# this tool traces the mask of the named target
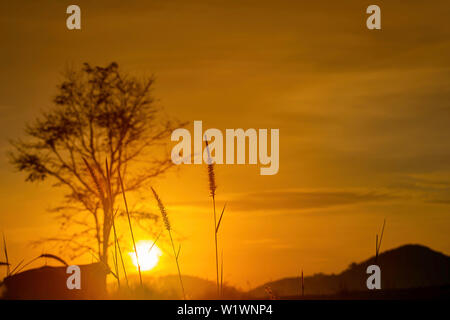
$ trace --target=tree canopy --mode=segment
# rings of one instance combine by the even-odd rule
[[[166,172],[173,164],[165,147],[171,132],[183,124],[166,116],[161,108],[155,104],[152,94],[153,77],[139,78],[120,72],[118,64],[114,62],[105,67],[91,66],[86,62],[80,70],[67,70],[63,75],[63,80],[57,87],[57,93],[53,100],[53,107],[43,113],[33,122],[27,125],[24,138],[12,141],[11,162],[18,170],[26,174],[26,180],[31,182],[49,180],[53,181],[55,187],[61,187],[66,191],[64,200],[61,206],[55,208],[62,228],[68,231],[67,237],[55,237],[47,240],[66,242],[77,256],[93,249],[102,261],[107,262],[109,241],[116,204],[116,198],[121,192],[119,175],[121,175],[125,192],[136,192],[146,187],[152,179]],[[133,218],[155,218],[152,214],[145,212],[131,211]],[[109,200],[108,193],[108,182],[111,190]],[[111,176],[107,179],[107,170]]]

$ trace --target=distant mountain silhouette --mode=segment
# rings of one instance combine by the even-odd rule
[[[182,299],[178,275],[167,275],[158,277],[146,275],[142,276],[145,289],[135,288],[129,292],[122,292],[114,293],[111,298],[128,299]],[[217,299],[217,289],[216,282],[198,277],[186,275],[182,275],[183,282],[186,293],[188,299],[192,299],[196,300],[201,299]],[[224,298],[232,300],[237,299],[247,299],[247,294],[230,285],[224,283],[223,292]],[[136,284],[139,280],[136,274],[131,274],[129,277],[130,282]]]
[[[409,244],[381,253],[378,257],[377,264],[381,269],[381,286],[383,290],[434,287],[450,285],[450,257],[446,255],[432,250],[422,245],[415,245]],[[304,278],[305,295],[330,295],[348,292],[363,291],[367,291],[366,285],[366,281],[369,275],[366,272],[367,266],[375,264],[375,257],[371,258],[358,264],[352,263],[348,269],[336,275],[332,275],[318,274]],[[265,287],[270,287],[274,294],[280,297],[287,296],[296,296],[299,292],[299,278],[286,278],[265,284],[250,291],[249,295],[255,297],[266,297]]]

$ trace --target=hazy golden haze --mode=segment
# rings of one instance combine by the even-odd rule
[[[104,65],[113,60],[134,74],[155,74],[157,79],[154,94],[167,113],[186,121],[203,120],[204,128],[280,128],[280,171],[275,177],[261,176],[256,166],[216,166],[219,205],[228,200],[228,207],[222,230],[225,260],[225,279],[244,287],[280,277],[297,275],[302,267],[307,275],[316,272],[337,272],[354,260],[361,260],[374,253],[374,237],[384,217],[389,220],[382,246],[386,249],[410,242],[421,243],[448,254],[450,250],[449,190],[450,185],[449,70],[449,5],[444,1],[435,1],[432,6],[418,1],[409,1],[407,11],[401,1],[383,2],[383,31],[371,33],[364,29],[364,6],[358,1],[333,3],[246,1],[233,4],[217,1],[203,3],[130,1],[80,2],[85,20],[82,32],[68,32],[64,27],[64,5],[52,1],[0,3],[2,49],[0,53],[2,72],[0,79],[0,149],[6,153],[8,139],[20,136],[25,123],[50,104],[61,71],[67,63],[78,67],[84,61]],[[210,242],[211,215],[205,166],[182,166],[154,183],[170,212],[173,228],[183,245],[181,260],[183,273],[214,278],[214,249]],[[1,227],[6,233],[13,263],[40,254],[43,248],[29,248],[29,241],[57,231],[55,223],[45,209],[56,204],[61,193],[50,188],[49,184],[29,185],[7,163],[5,156],[0,161]],[[170,256],[164,255],[155,273],[177,273]],[[150,190],[142,205],[155,207]],[[137,238],[146,239],[150,236],[140,229]],[[168,243],[161,246],[169,251]]]

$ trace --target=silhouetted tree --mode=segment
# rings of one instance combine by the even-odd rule
[[[17,169],[27,174],[26,181],[41,181],[51,178],[57,187],[64,187],[66,192],[63,204],[55,210],[58,214],[63,230],[71,233],[67,236],[45,239],[51,241],[64,241],[77,257],[91,249],[93,243],[100,259],[107,263],[109,242],[112,225],[113,208],[120,193],[119,172],[122,178],[126,192],[138,191],[147,185],[151,179],[164,173],[173,165],[165,146],[165,140],[180,123],[162,116],[161,109],[155,106],[151,93],[153,78],[138,79],[121,73],[116,62],[106,67],[93,67],[86,63],[81,70],[68,70],[63,74],[64,78],[53,101],[54,105],[50,110],[42,113],[40,117],[26,127],[26,139],[11,142],[13,149],[10,155],[10,160]],[[111,185],[111,205],[107,197],[105,159],[108,159]],[[136,219],[143,218],[156,218],[151,213],[132,211],[131,215]],[[97,179],[93,180],[85,161],[87,162]]]

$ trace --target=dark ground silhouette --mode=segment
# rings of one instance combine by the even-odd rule
[[[450,257],[421,245],[405,245],[379,254],[377,263],[381,270],[381,292],[393,292],[398,290],[433,287],[440,288],[450,285]],[[305,295],[318,296],[330,296],[337,295],[342,296],[351,292],[369,292],[366,286],[366,281],[369,275],[365,273],[368,265],[375,264],[375,256],[358,264],[352,263],[348,269],[338,274],[327,275],[323,274],[318,274],[304,278]],[[251,296],[260,297],[268,296],[264,288],[269,286],[278,297],[299,297],[299,278],[286,278],[264,284],[248,292]]]
[[[328,300],[340,299],[446,299],[450,298],[450,257],[420,245],[406,245],[381,253],[378,257],[378,264],[381,269],[381,290],[367,290],[366,285],[366,269],[368,265],[375,264],[375,256],[358,264],[352,263],[349,268],[338,274],[334,275],[318,274],[304,278],[305,296],[300,295],[299,278],[287,278],[267,283],[247,292],[225,284],[223,299],[270,299],[265,287],[269,287],[276,299]],[[81,266],[83,275],[88,273],[89,277],[82,277],[82,291],[67,290],[66,283],[67,276],[65,267],[52,267],[46,266],[25,271],[10,277],[5,278],[3,286],[4,292],[3,298],[12,299],[169,299],[180,299],[178,283],[178,276],[172,275],[158,278],[144,277],[144,286],[133,285],[130,290],[124,286],[119,290],[113,289],[109,294],[105,293],[104,279],[106,275],[99,264]],[[216,299],[216,286],[215,282],[191,276],[183,275],[188,299]],[[130,280],[139,283],[131,275]]]

